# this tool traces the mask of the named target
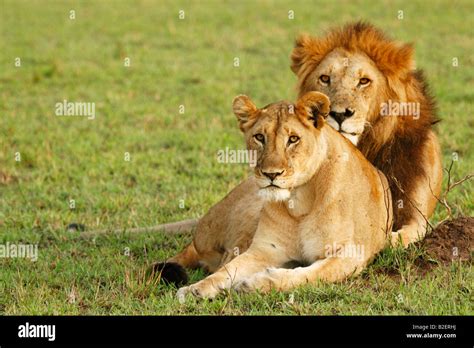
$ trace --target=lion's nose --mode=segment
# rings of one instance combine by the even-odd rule
[[[282,171],[278,172],[262,172],[263,174],[264,175],[270,179],[272,181],[278,176],[282,174],[284,172]]]
[[[330,116],[332,116],[340,126],[344,120],[354,115],[354,111],[348,108],[346,108],[344,112],[342,112],[330,111]]]

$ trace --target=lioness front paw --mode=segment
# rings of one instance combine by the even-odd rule
[[[256,291],[265,292],[269,292],[274,286],[274,280],[266,275],[256,275],[249,279],[240,282],[236,284],[234,288],[237,292],[242,293],[248,293]]]
[[[248,279],[238,282],[233,288],[238,292],[243,293],[247,293],[255,291],[265,292],[269,292],[272,288],[279,289],[281,284],[280,280],[283,275],[282,272],[286,270],[282,270],[273,268],[267,268],[265,271],[257,273]]]
[[[233,287],[233,288],[236,292],[243,293],[248,293],[254,291],[255,289],[252,283],[249,278],[249,280],[244,280],[236,283]]]
[[[179,289],[176,295],[180,301],[184,301],[187,295],[190,295],[200,299],[206,298],[211,299],[218,295],[219,290],[210,284],[203,282],[199,282],[189,286],[183,287]]]

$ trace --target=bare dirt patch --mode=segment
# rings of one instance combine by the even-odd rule
[[[423,277],[436,268],[440,267],[445,268],[449,267],[453,262],[472,263],[473,259],[474,245],[474,217],[460,217],[444,222],[439,225],[421,241],[409,246],[408,249],[396,251],[388,263],[380,262],[372,269],[378,274],[384,274],[394,280],[398,281],[407,277]],[[410,269],[410,265],[415,266]]]
[[[463,261],[472,262],[472,253],[474,249],[474,217],[460,217],[455,219],[443,222],[427,235],[423,241],[417,243],[417,246],[423,247],[429,257],[438,261],[443,264],[448,264],[454,261]]]

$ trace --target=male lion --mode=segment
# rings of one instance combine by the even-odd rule
[[[195,284],[180,288],[177,296],[183,296],[189,293],[197,297],[213,298],[221,291],[232,287],[239,291],[268,291],[273,288],[284,291],[320,279],[326,281],[338,281],[361,271],[366,265],[388,242],[391,231],[392,214],[390,193],[387,180],[351,143],[326,124],[324,119],[329,113],[329,99],[323,93],[309,92],[299,99],[296,105],[285,102],[277,102],[258,110],[246,95],[234,98],[233,108],[245,137],[248,150],[257,152],[257,163],[254,172],[259,195],[263,197],[264,203],[253,240],[247,251],[236,257],[213,274]],[[289,269],[286,265],[296,262],[305,266]],[[358,185],[352,185],[355,177]]]
[[[329,96],[332,104],[328,123],[359,148],[366,158],[386,175],[392,192],[394,220],[392,243],[400,241],[405,246],[423,237],[426,231],[426,221],[433,212],[441,189],[442,173],[439,144],[431,126],[437,121],[434,115],[434,100],[429,96],[421,71],[414,71],[413,50],[410,45],[396,43],[385,37],[383,33],[368,24],[356,23],[329,32],[326,36],[319,38],[303,35],[298,38],[292,54],[292,69],[298,77],[298,88],[300,96],[309,91],[319,91]],[[163,272],[163,276],[171,281],[182,281],[185,277],[181,266],[191,268],[203,266],[212,272],[231,260],[237,253],[245,251],[252,242],[264,200],[256,195],[258,186],[254,179],[250,178],[239,185],[217,204],[198,222],[193,242],[183,251],[163,264],[157,264],[156,270]],[[358,176],[349,185],[358,185]],[[409,111],[406,115],[402,111]]]
[[[386,38],[382,32],[367,24],[359,22],[331,32],[323,38],[316,38],[302,34],[297,40],[292,55],[292,69],[298,77],[298,88],[300,95],[310,91],[317,91],[327,94],[331,101],[331,111],[328,120],[329,124],[357,146],[367,159],[385,174],[389,181],[393,199],[395,240],[400,239],[404,246],[421,239],[426,233],[426,222],[433,212],[441,189],[442,173],[440,147],[431,126],[437,121],[434,115],[434,101],[429,94],[421,71],[414,71],[413,49],[411,45],[395,43]]]

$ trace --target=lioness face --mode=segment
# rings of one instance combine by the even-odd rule
[[[364,54],[349,52],[341,48],[337,48],[328,54],[302,84],[301,94],[311,91],[318,91],[327,95],[331,101],[331,109],[327,122],[356,146],[366,126],[370,124],[370,115],[377,115],[380,108],[380,101],[377,96],[381,95],[380,91],[386,84],[385,79],[371,59]]]
[[[234,111],[240,122],[240,127],[245,135],[248,150],[257,152],[257,164],[255,168],[255,176],[260,190],[259,194],[268,200],[279,201],[290,198],[291,189],[304,184],[312,177],[316,169],[313,153],[318,151],[320,144],[318,135],[319,131],[315,119],[318,113],[327,114],[329,110],[329,99],[320,93],[313,92],[302,98],[295,105],[284,101],[271,104],[261,109],[257,109],[247,96],[240,96],[234,99]]]

